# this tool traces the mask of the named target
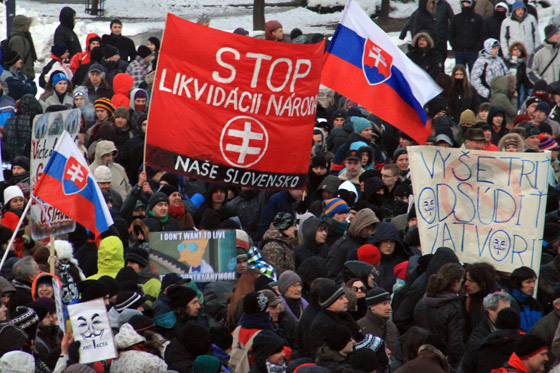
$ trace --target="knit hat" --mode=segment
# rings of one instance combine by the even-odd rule
[[[119,290],[119,283],[113,277],[106,275],[100,277],[97,281],[107,287],[109,297],[112,297],[118,294]]]
[[[201,355],[197,356],[193,363],[192,369],[192,373],[221,373],[221,365],[220,361],[217,357],[209,355]]]
[[[20,329],[14,325],[8,323],[0,324],[0,356],[1,356],[10,351],[14,351],[19,350],[23,347],[27,340],[27,335]]]
[[[142,58],[144,58],[152,54],[152,52],[148,47],[144,45],[140,45],[137,50],[137,54]]]
[[[51,47],[51,54],[55,56],[60,58],[68,49],[68,47],[64,44],[56,44]]]
[[[320,287],[319,294],[319,304],[321,308],[327,308],[331,305],[342,296],[345,294],[344,289],[341,287],[331,283],[325,283]]]
[[[372,124],[368,119],[360,117],[354,116],[349,118],[352,123],[354,132],[354,133],[358,134],[364,130],[368,128],[372,128]]]
[[[393,268],[393,270],[395,277],[404,281],[406,280],[406,275],[408,267],[408,261],[406,261],[400,263]]]
[[[541,338],[537,336],[529,334],[526,334],[521,336],[519,340],[515,343],[514,347],[514,351],[517,356],[522,360],[526,360],[544,350],[548,350],[548,346],[546,342]]]
[[[95,169],[94,173],[94,177],[97,182],[102,183],[108,182],[109,184],[112,180],[112,175],[111,170],[107,166],[101,165]]]
[[[262,293],[258,292],[251,292],[246,294],[243,300],[243,307],[244,313],[249,314],[254,314],[266,311],[269,305],[269,301],[266,295]]]
[[[465,135],[465,139],[471,141],[485,141],[484,131],[482,129],[478,128],[470,128],[466,131]]]
[[[142,315],[133,315],[128,321],[129,324],[133,327],[136,332],[139,332],[147,330],[155,326],[155,325],[152,319],[146,316]]]
[[[157,193],[153,193],[149,200],[147,208],[147,211],[151,211],[156,204],[160,202],[167,202],[169,205],[169,199],[167,195],[163,193],[159,192],[155,192]]]
[[[540,111],[544,113],[548,116],[550,112],[551,111],[550,106],[547,102],[541,102],[536,106],[535,111]]]
[[[109,294],[109,288],[102,282],[98,280],[85,280],[78,283],[78,290],[81,295],[80,302],[86,302],[95,299],[102,298]]]
[[[124,118],[128,121],[130,121],[130,114],[128,109],[122,106],[120,106],[115,109],[113,116],[116,118],[121,117],[119,118]]]
[[[516,1],[515,1],[512,7],[512,12],[519,8],[522,8],[526,10],[526,6],[522,0],[518,0]]]
[[[164,186],[160,188],[160,192],[161,192],[168,196],[176,192],[178,192],[178,189],[174,186],[170,184],[165,184]]]
[[[548,39],[555,35],[555,34],[559,32],[559,28],[558,25],[552,24],[550,24],[546,26],[544,30],[545,35],[545,39]]]
[[[120,290],[124,290],[130,286],[131,290],[135,291],[137,287],[139,280],[138,275],[133,268],[129,266],[125,266],[119,270],[115,278],[119,282],[119,286]],[[127,284],[131,282],[133,284]],[[123,284],[126,285],[128,286],[123,286]]]
[[[191,352],[194,356],[204,355],[212,349],[212,344],[210,340],[210,336],[207,328],[197,322],[189,321],[184,327],[180,329],[178,334],[176,338],[178,339],[180,343],[184,346],[187,351]]]
[[[107,59],[116,55],[120,53],[116,47],[109,44],[106,44],[103,48],[103,55],[105,59]],[[91,72],[91,67],[90,70]]]
[[[125,263],[130,262],[138,263],[140,265],[146,268],[149,264],[149,254],[145,249],[137,248],[133,248],[128,251],[124,258],[125,262]]]
[[[331,349],[335,351],[339,351],[343,349],[348,343],[352,338],[352,334],[351,330],[347,327],[343,325],[337,324],[329,324],[324,326],[322,330],[324,340],[326,345]]]
[[[19,166],[23,168],[25,171],[29,171],[30,169],[30,161],[28,157],[21,155],[19,156],[17,156],[12,160],[11,165],[12,163],[12,168],[15,166]]]
[[[29,339],[34,339],[36,330],[39,323],[40,319],[37,313],[33,308],[25,306],[18,306],[12,316],[11,324],[15,325],[26,333]]]
[[[255,281],[254,288],[255,286],[255,291],[259,291],[265,289],[271,289],[272,291],[272,286],[274,286],[278,284],[278,283],[271,278],[263,274],[260,274]]]
[[[13,199],[17,197],[19,197],[24,198],[24,196],[22,190],[17,186],[15,184],[4,189],[4,205],[6,205]]]
[[[302,280],[301,277],[296,273],[295,272],[290,270],[285,270],[280,276],[278,280],[278,284],[279,288],[281,294],[284,294],[291,285],[295,283],[300,282],[301,284]]]
[[[459,124],[463,124],[474,125],[476,121],[476,119],[475,115],[473,111],[469,109],[467,109],[461,113],[459,121]]]
[[[102,108],[108,111],[110,116],[114,114],[115,109],[110,99],[103,97],[104,98],[97,99],[94,103],[94,107],[97,108]]]
[[[172,173],[165,173],[162,177],[161,175],[160,182],[163,181],[164,181],[173,186],[176,188],[179,188],[179,180],[178,176]]]
[[[358,260],[369,264],[376,265],[381,261],[381,255],[379,249],[375,246],[371,244],[365,244],[358,248],[357,253]]]
[[[22,351],[10,351],[2,356],[0,359],[0,372],[11,373],[24,373],[35,372],[35,361],[34,357],[30,354]]]
[[[390,301],[391,299],[390,295],[387,291],[382,288],[378,287],[375,287],[367,292],[365,300],[368,307],[373,306],[386,301]]]
[[[343,199],[339,198],[333,198],[331,199],[325,200],[322,202],[323,208],[322,216],[332,218],[335,214],[340,213],[346,213],[349,211],[349,207]]]
[[[265,23],[265,36],[266,40],[273,40],[274,38],[272,34],[272,32],[278,29],[283,27],[281,23],[279,21],[275,20],[270,20]]]
[[[377,371],[375,370],[381,367],[378,361],[377,356],[375,351],[369,348],[363,348],[357,349],[354,351],[350,360],[351,364],[351,368],[361,372],[368,372]]]
[[[180,286],[171,286],[167,291],[167,295],[169,299],[169,305],[174,308],[178,308],[187,306],[189,302],[191,302],[197,295],[196,291],[188,287],[178,285]]]
[[[163,278],[161,282],[161,290],[167,289],[169,286],[176,285],[180,285],[185,284],[186,280],[176,273],[167,273]]]
[[[8,49],[5,54],[4,57],[4,63],[9,66],[11,66],[21,59],[21,57],[19,53],[10,49]]]
[[[102,65],[98,63],[92,63],[94,64],[90,65],[88,72],[95,72],[104,73],[105,71]]]
[[[283,231],[289,228],[294,225],[295,225],[295,218],[293,214],[286,212],[278,212],[275,216],[273,220],[273,224],[279,231]]]
[[[539,143],[539,150],[543,151],[546,150],[560,150],[560,147],[556,141],[551,138],[541,134],[539,137],[540,142]]]
[[[273,290],[267,289],[263,289],[258,292],[263,294],[267,297],[269,306],[275,306],[282,303],[283,301],[281,297],[277,296],[275,292]]]
[[[139,293],[128,290],[118,292],[115,304],[115,310],[120,312],[128,308],[131,309],[135,309],[143,304],[145,300]]]
[[[63,81],[69,82],[68,81],[68,79],[64,73],[60,72],[55,74],[54,75],[52,78],[52,85],[55,86],[58,82]]]

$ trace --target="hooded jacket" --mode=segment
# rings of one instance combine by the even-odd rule
[[[361,209],[355,216],[349,226],[346,234],[334,243],[330,250],[327,259],[327,265],[328,271],[327,276],[332,279],[336,279],[343,268],[349,253],[366,243],[369,237],[364,238],[360,236],[362,230],[367,227],[379,223],[379,220],[375,214],[371,209]]]
[[[492,47],[495,43],[499,42],[495,39],[490,38],[485,40],[483,49],[479,53],[479,55],[473,66],[471,73],[471,83],[482,97],[487,99],[490,98],[490,84],[493,78],[497,76],[505,75],[508,73],[508,69],[503,59],[498,56],[494,57],[491,53]]]
[[[389,240],[393,240],[395,243],[395,248],[392,254],[388,255],[381,253],[381,261],[379,265],[379,276],[377,282],[380,287],[391,293],[394,284],[396,280],[393,270],[396,265],[407,260],[409,256],[405,249],[399,236],[396,227],[391,223],[383,222],[378,225],[377,230],[372,239],[372,244],[379,247],[379,245],[382,241]]]
[[[508,4],[504,1],[500,1],[495,4],[492,14],[485,19],[487,27],[487,34],[489,38],[499,39],[500,37],[501,25],[503,21],[507,16],[507,11],[508,13],[509,8]],[[502,7],[507,10],[504,12],[497,11],[498,6]],[[475,10],[476,12],[476,7],[480,1],[476,1]],[[493,2],[489,1],[487,2],[491,4]]]
[[[498,113],[502,113],[504,117],[500,130],[498,132],[494,132],[493,128],[491,129],[492,133],[491,141],[493,145],[497,145],[500,140],[503,136],[510,131],[506,128],[506,112],[502,107],[498,106],[491,106],[487,118],[487,123],[492,127],[493,127],[492,123],[493,119]]]
[[[475,53],[479,51],[483,46],[483,42],[487,37],[486,25],[483,18],[479,14],[475,13],[475,7],[474,2],[468,7],[462,7],[461,12],[454,16],[451,23],[449,33],[449,41],[454,51],[472,52]]]
[[[441,73],[443,72],[443,65],[444,59],[439,52],[434,49],[434,43],[428,32],[419,32],[414,37],[411,44],[411,50],[406,54],[410,59],[429,74],[434,79]],[[424,37],[428,41],[428,46],[424,48],[420,48],[417,43],[420,37]]]
[[[72,58],[76,53],[83,52],[78,38],[75,32],[73,31],[74,27],[74,17],[76,13],[71,7],[65,7],[60,10],[59,17],[60,25],[56,28],[54,36],[54,44],[64,44],[68,47],[69,53],[69,58]]]
[[[502,22],[500,34],[500,42],[503,55],[507,58],[509,58],[508,48],[513,42],[518,41],[522,42],[525,46],[527,50],[527,54],[531,55],[534,50],[541,45],[541,40],[536,18],[529,14],[525,5],[521,0],[517,0],[512,7],[511,15]],[[520,20],[514,13],[515,9],[521,7],[525,8],[525,15]]]
[[[505,116],[503,126],[506,123],[513,123],[513,119],[517,114],[517,101],[513,94],[515,87],[515,78],[506,75],[504,76],[500,76],[494,77],[491,83],[492,93],[490,100],[491,105],[500,107],[504,110]]]
[[[121,327],[119,331],[114,338],[115,345],[119,351],[118,358],[113,360],[111,366],[111,372],[118,373],[134,372],[137,373],[147,373],[151,372],[158,373],[167,371],[167,364],[159,357],[149,352],[143,350],[146,340],[143,336],[139,335],[129,323],[125,323]]]
[[[463,355],[464,349],[464,341],[463,337],[464,325],[464,319],[460,297],[454,293],[444,291],[433,297],[426,295],[419,301],[414,310],[414,325],[427,329],[442,339],[447,345],[449,349],[448,358],[451,365],[459,363]]]
[[[37,276],[32,283],[31,290],[31,292],[33,300],[36,300],[39,296],[37,292],[38,292],[38,285],[37,285],[40,280],[44,278],[52,278],[56,279],[60,287],[61,284],[60,279],[56,276],[49,273],[44,272],[37,275]]]
[[[106,166],[111,170],[112,179],[111,184],[111,188],[120,194],[123,200],[124,200],[131,189],[125,169],[119,164],[111,160]],[[95,161],[89,166],[92,173],[100,166],[104,164],[102,160],[103,155],[109,154],[115,151],[114,160],[118,155],[118,151],[113,142],[112,141],[102,140],[97,143],[95,153]]]
[[[419,0],[418,7],[417,11],[415,11],[414,15],[411,19],[411,32],[413,37],[420,32],[424,32],[428,33],[433,41],[437,43],[438,38],[437,27],[436,10],[436,6],[437,0]],[[427,9],[427,5],[429,1],[432,1],[434,4],[433,14]]]
[[[123,245],[121,240],[115,236],[110,236],[103,239],[100,243],[98,253],[98,259],[97,263],[98,273],[87,278],[96,280],[105,275],[115,278],[118,272],[125,266],[123,252]]]
[[[278,276],[280,276],[284,271],[289,270],[295,271],[295,256],[293,244],[293,239],[285,235],[276,228],[272,222],[269,229],[265,233],[263,237],[262,252],[266,261],[273,266]]]
[[[69,66],[72,72],[75,73],[78,68],[83,64],[87,64],[90,63],[90,51],[89,47],[91,42],[91,39],[95,38],[101,39],[99,35],[95,33],[89,33],[86,38],[85,51],[77,53],[72,57],[70,61]]]
[[[555,45],[548,43],[546,40],[543,44],[535,49],[534,53],[530,55],[527,66],[527,75],[532,84],[534,84],[541,79],[549,82],[553,82],[559,80],[558,73],[560,70],[560,58],[559,54],[560,43],[556,43]],[[550,66],[545,71],[545,69],[550,62]],[[554,58],[555,54],[557,58]]]
[[[113,86],[114,94],[111,99],[112,105],[116,108],[120,106],[125,106],[128,110],[130,106],[130,92],[133,86],[134,82],[134,78],[126,73],[120,73],[115,76],[113,80]]]
[[[9,39],[8,48],[13,51],[18,52],[23,61],[23,65],[20,71],[33,80],[35,76],[34,67],[34,62],[37,61],[37,56],[32,37],[29,30],[32,19],[22,15],[16,15],[13,20],[13,25],[12,32]]]
[[[315,217],[311,217],[302,224],[302,230],[303,242],[294,249],[295,253],[295,264],[296,268],[299,268],[300,264],[307,259],[314,256],[319,256],[326,259],[328,254],[329,248],[326,243],[317,243],[316,238],[316,233],[320,225],[323,224],[327,230],[325,221]]]

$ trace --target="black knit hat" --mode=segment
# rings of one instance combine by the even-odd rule
[[[24,306],[18,306],[12,316],[11,324],[16,326],[25,332],[30,340],[34,339],[38,325],[40,320],[35,310],[32,308]]]
[[[163,181],[164,181],[173,186],[177,188],[179,187],[179,179],[177,175],[170,173],[165,173],[162,177],[161,175],[160,182]]]
[[[114,307],[116,311],[120,312],[126,309],[135,309],[140,306],[145,302],[145,298],[138,293],[130,290],[126,290],[118,293]]]
[[[106,59],[120,53],[116,47],[109,44],[108,44],[103,47],[103,55]]]
[[[115,278],[117,280],[119,288],[119,292],[124,290],[137,291],[139,282],[138,274],[136,272],[132,267],[127,266],[120,269]]]
[[[345,294],[344,289],[341,287],[331,283],[326,283],[321,286],[319,293],[319,305],[323,308],[327,308],[335,302],[340,297]]]
[[[387,291],[382,288],[378,287],[375,287],[367,292],[365,300],[368,307],[373,306],[386,301],[390,301],[391,299],[390,295]]]
[[[498,329],[511,329],[516,330],[520,329],[520,317],[519,313],[515,309],[511,307],[507,307],[499,311],[496,318],[495,327]]]
[[[26,170],[24,171],[29,171],[30,169],[30,161],[28,157],[24,156],[16,156],[12,162],[12,169],[14,165],[15,166],[19,166]]]
[[[294,215],[288,212],[278,212],[275,216],[273,220],[273,225],[280,231],[286,230],[295,224],[295,219]]]
[[[146,268],[149,264],[149,254],[146,250],[139,248],[131,248],[124,257],[125,263],[130,262],[138,263],[140,265]]]
[[[100,277],[97,281],[98,281],[103,284],[108,288],[109,293],[109,297],[112,297],[116,295],[119,291],[119,283],[113,277],[106,275]]]
[[[161,192],[156,192],[150,197],[147,208],[147,211],[151,211],[156,204],[160,202],[167,202],[169,205],[169,199],[167,195]]]
[[[161,192],[168,196],[176,192],[178,192],[178,189],[174,186],[170,184],[165,184],[164,186],[160,188],[160,192]]]
[[[27,307],[32,308],[36,313],[39,318],[39,321],[42,321],[49,312],[49,310],[47,306],[46,305],[36,301],[33,302],[29,303],[28,302]]]
[[[533,356],[544,350],[548,350],[548,346],[546,342],[541,338],[534,335],[527,334],[521,336],[519,340],[515,343],[514,347],[514,351],[517,356],[522,360],[528,359]]]
[[[244,313],[249,314],[254,314],[266,311],[269,305],[269,301],[265,294],[258,292],[251,292],[246,294],[243,300],[243,305]]]
[[[182,286],[171,286],[167,291],[167,295],[169,299],[169,305],[174,308],[184,307],[193,299],[198,296],[197,295],[196,291],[188,287]]]
[[[4,62],[7,66],[11,66],[15,64],[21,57],[19,53],[14,51],[10,49],[8,49],[5,54],[4,58]]]
[[[147,330],[153,327],[155,327],[155,325],[152,319],[146,316],[142,315],[133,315],[128,321],[129,324],[133,327],[136,332],[139,332]]]
[[[362,348],[354,351],[351,358],[351,367],[356,370],[365,372],[369,372],[376,371],[380,366],[376,354],[372,349],[366,348]]]
[[[337,324],[329,324],[324,326],[322,330],[323,338],[327,346],[331,349],[335,351],[339,351],[343,349],[346,345],[352,338],[352,334],[351,330],[347,327],[343,325]]]
[[[193,321],[189,321],[179,332],[177,336],[178,341],[184,346],[186,350],[197,356],[206,354],[212,348],[212,344],[210,339],[210,335],[208,329],[199,323]]]
[[[27,340],[26,334],[19,328],[9,323],[5,323],[0,326],[0,356],[8,352],[20,350],[24,345]]]
[[[104,283],[97,280],[85,280],[78,283],[78,290],[81,295],[80,302],[85,302],[96,299],[104,297],[109,294],[109,289]]]

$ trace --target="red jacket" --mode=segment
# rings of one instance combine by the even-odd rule
[[[89,48],[90,40],[94,37],[100,38],[99,34],[93,33],[89,33],[86,38],[86,51],[77,53],[70,59],[70,69],[74,74],[80,65],[90,63],[90,52]]]
[[[495,369],[490,372],[492,373],[528,373],[527,369],[524,365],[519,357],[514,353],[511,354],[509,361],[504,365],[506,366],[498,369]]]

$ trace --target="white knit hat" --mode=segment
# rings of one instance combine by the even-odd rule
[[[101,183],[105,182],[109,182],[109,184],[112,180],[112,174],[110,169],[106,166],[101,165],[96,168],[94,172],[94,176],[97,182],[101,182]]]
[[[20,197],[24,198],[23,192],[22,191],[19,187],[14,185],[15,186],[10,186],[5,189],[4,192],[4,205],[7,205],[11,199],[18,197]]]

